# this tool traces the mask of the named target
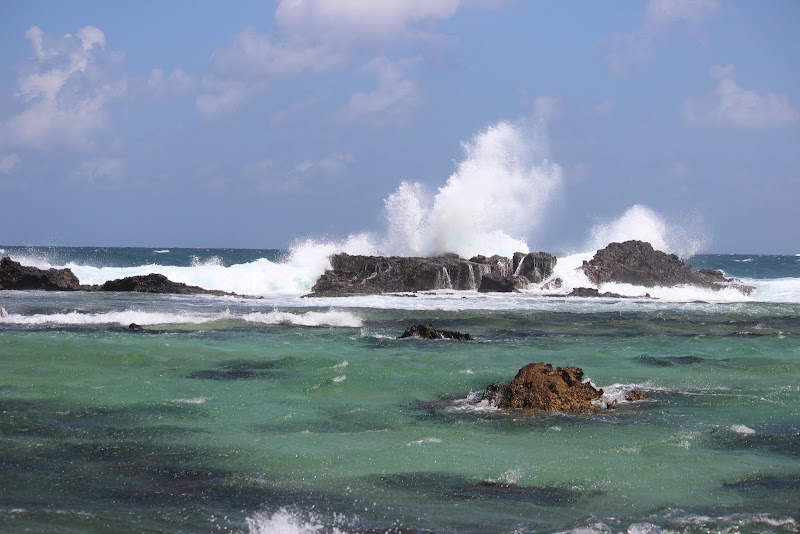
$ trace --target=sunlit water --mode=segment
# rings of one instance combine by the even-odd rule
[[[719,268],[758,287],[754,295],[664,289],[659,299],[565,299],[536,290],[507,296],[445,291],[431,295],[309,299],[306,265],[276,251],[112,249],[22,249],[3,246],[7,255],[43,266],[71,266],[85,284],[154,269],[205,286],[256,287],[261,299],[90,293],[1,292],[0,305],[0,530],[43,532],[625,532],[796,532],[800,527],[800,258],[793,256],[698,256],[690,260],[697,267]],[[487,384],[508,382],[524,364],[541,361],[581,367],[594,383],[608,392],[636,386],[648,397],[595,415],[501,412],[474,402]],[[475,343],[397,339],[405,328],[421,322],[472,334]],[[144,332],[128,331],[130,322],[144,326]]]

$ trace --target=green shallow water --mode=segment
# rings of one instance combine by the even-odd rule
[[[358,327],[306,327],[287,324],[258,324],[240,318],[258,304],[232,300],[135,296],[105,300],[93,295],[49,295],[13,292],[2,304],[10,311],[28,314],[141,310],[220,313],[217,319],[197,324],[178,322],[148,325],[144,332],[129,332],[120,324],[2,324],[0,330],[0,526],[5,531],[76,532],[344,531],[349,532],[554,532],[573,529],[596,531],[798,531],[800,511],[800,307],[792,304],[741,304],[686,307],[646,304],[613,311],[598,303],[596,310],[423,310],[363,308],[284,308],[283,313],[348,313],[361,319]],[[471,405],[464,400],[490,383],[508,382],[523,364],[540,361],[580,366],[599,388],[619,384],[643,389],[648,399],[594,415],[504,413]],[[473,334],[473,343],[395,339],[407,326],[423,321]]]

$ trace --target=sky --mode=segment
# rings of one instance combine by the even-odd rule
[[[304,238],[341,239],[361,231],[382,232],[391,216],[408,225],[408,209],[392,210],[401,197],[432,205],[440,225],[510,225],[502,230],[525,241],[532,249],[557,253],[585,247],[594,229],[619,221],[636,205],[656,213],[673,232],[702,238],[702,253],[800,253],[800,1],[668,0],[632,1],[554,0],[325,0],[140,2],[4,0],[0,4],[0,245],[37,245],[284,248]]]

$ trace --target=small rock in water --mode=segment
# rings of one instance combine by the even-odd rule
[[[486,389],[482,398],[498,408],[572,412],[580,412],[593,411],[597,408],[591,402],[602,397],[604,391],[595,388],[588,382],[583,382],[583,370],[575,366],[558,367],[554,370],[551,364],[531,363],[520,369],[515,378],[508,385],[490,385]]]
[[[646,398],[644,394],[641,390],[637,389],[633,389],[625,396],[625,400],[630,402],[634,401],[643,400]]]
[[[142,331],[144,330],[142,326],[135,323],[131,323],[128,327],[128,330],[131,331]]]
[[[425,339],[451,339],[468,341],[473,339],[470,334],[444,330],[438,330],[429,324],[419,324],[404,331],[403,334],[397,339],[401,339],[409,337],[417,337]]]

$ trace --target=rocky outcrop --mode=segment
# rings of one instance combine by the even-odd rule
[[[7,257],[3,257],[0,261],[0,290],[37,290],[60,291],[74,291],[80,289],[79,279],[68,269],[52,269],[44,270],[29,266],[23,266]]]
[[[602,397],[604,391],[594,388],[589,382],[583,382],[584,373],[580,368],[572,366],[558,367],[554,370],[551,364],[531,363],[520,369],[515,378],[508,385],[489,385],[484,392],[483,398],[492,405],[504,409],[515,409],[572,412],[594,411],[596,407],[592,402]]]
[[[624,299],[637,298],[651,298],[649,294],[646,294],[642,296],[628,296],[610,292],[606,292],[600,293],[599,289],[593,288],[578,287],[573,289],[570,293],[565,296],[570,297],[575,297],[590,298],[594,297],[601,298],[620,298]]]
[[[7,257],[3,257],[0,261],[0,290],[35,290],[58,291],[96,291],[153,293],[191,295],[203,294],[217,296],[240,296],[233,293],[215,290],[207,290],[199,287],[171,281],[162,274],[151,274],[140,276],[135,276],[109,281],[101,285],[81,285],[78,279],[70,269],[52,269],[45,270],[29,266],[23,266]]]
[[[330,257],[331,267],[317,281],[312,288],[312,296],[338,296],[426,291],[443,289],[491,291],[513,291],[533,283],[540,283],[552,273],[556,263],[555,257],[545,253],[516,254],[514,259],[497,256],[488,257],[476,256],[467,260],[452,254],[435,257],[389,257],[352,255],[341,253]]]
[[[745,294],[750,294],[755,288],[741,284],[738,280],[725,278],[721,271],[706,269],[696,271],[691,269],[691,265],[674,255],[655,250],[649,243],[634,240],[621,243],[612,243],[597,252],[591,261],[583,261],[582,270],[593,283],[598,285],[607,282],[616,282],[648,287],[663,286],[669,287],[681,285],[689,285],[719,290],[726,287],[733,287]]]
[[[151,293],[170,294],[191,295],[204,294],[218,296],[234,296],[234,294],[216,290],[208,290],[195,286],[190,286],[183,283],[174,282],[170,280],[164,275],[151,273],[147,275],[127,277],[106,282],[98,286],[87,286],[86,289],[97,291],[124,292]]]
[[[400,339],[411,337],[417,337],[425,339],[452,339],[456,340],[469,341],[473,339],[470,334],[453,331],[435,329],[431,324],[419,324],[407,329],[397,338]]]

